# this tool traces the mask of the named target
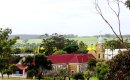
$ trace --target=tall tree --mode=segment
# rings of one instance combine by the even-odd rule
[[[56,51],[61,50],[65,47],[69,45],[76,44],[77,44],[77,41],[73,40],[70,40],[63,37],[63,35],[61,35],[54,33],[56,34],[54,34],[49,38],[43,39],[43,41],[41,45],[41,47],[44,47],[45,49],[45,54],[48,55],[52,54]]]
[[[82,41],[80,41],[79,44],[79,49],[82,50],[86,50],[87,49],[87,45]]]
[[[2,29],[1,27],[0,32],[0,71],[3,78],[3,73],[4,69],[8,68],[9,64],[9,60],[11,55],[10,55],[12,48],[11,50],[12,47],[16,42],[18,38],[19,37],[15,37],[11,39],[9,39],[9,36],[12,32],[12,30],[8,28],[6,29]]]

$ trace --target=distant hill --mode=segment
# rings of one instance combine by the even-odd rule
[[[9,38],[13,38],[13,37],[18,36],[21,37],[19,38],[23,40],[36,39],[40,39],[40,36],[42,35],[37,35],[25,34],[20,34],[18,35],[10,35]]]
[[[29,39],[41,39],[47,37],[43,35],[36,35],[34,34],[33,36],[32,34],[18,34],[18,35],[10,35],[9,38],[12,38],[16,36],[19,36],[21,40],[29,40]],[[73,34],[65,34],[63,35],[65,38],[77,39],[77,38],[90,38],[91,39],[91,37],[98,38],[99,35],[94,35],[94,36],[78,36]],[[112,34],[105,34],[105,35],[102,35],[102,37],[104,37],[104,38],[116,38],[116,36]],[[130,35],[123,35],[124,38],[130,38]],[[52,36],[52,35],[48,35],[48,36]],[[93,40],[93,39],[92,39]],[[90,41],[91,41],[91,40]]]

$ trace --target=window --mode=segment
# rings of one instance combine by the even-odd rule
[[[98,58],[100,58],[100,54],[98,54]]]
[[[103,58],[105,58],[104,54],[103,53]]]

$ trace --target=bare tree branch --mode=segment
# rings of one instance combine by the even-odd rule
[[[120,33],[120,36],[115,32],[114,28],[113,27],[110,23],[104,16],[98,2],[98,0],[95,0],[95,8],[98,13],[102,18],[108,25],[111,29],[118,39],[122,42],[122,40],[123,38],[121,37],[119,37],[123,35]],[[120,30],[121,33],[120,29],[120,18],[118,18],[119,15],[120,17],[120,8],[118,8],[118,13],[111,7],[108,0],[107,1],[107,2],[110,8],[114,13],[117,17],[118,19],[119,32]],[[120,6],[119,5],[119,7],[120,7]]]
[[[120,22],[121,24],[120,17],[120,1],[118,0],[116,0],[118,10],[117,8],[117,12],[111,7],[110,2],[111,1],[107,0],[107,3],[109,7],[114,13],[117,18],[118,22],[118,25],[120,37],[122,42],[123,42],[123,37],[121,31],[121,25]]]

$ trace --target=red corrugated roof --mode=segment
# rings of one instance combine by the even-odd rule
[[[87,62],[89,58],[96,58],[91,54],[54,54],[56,55],[52,55],[48,56],[48,59],[52,61],[53,64],[64,63],[82,63]]]
[[[27,66],[26,66],[22,64],[16,64],[16,65],[20,70],[27,69]]]

